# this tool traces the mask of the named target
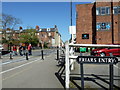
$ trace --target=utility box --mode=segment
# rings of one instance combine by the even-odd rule
[[[80,47],[80,52],[86,52],[86,48],[84,47]]]

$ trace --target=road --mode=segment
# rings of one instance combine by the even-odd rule
[[[7,64],[3,64],[2,67],[3,71],[2,69],[2,87],[5,88],[63,88],[62,86],[57,79],[54,73],[58,70],[58,67],[56,66],[57,62],[56,63],[55,56],[56,58],[55,50],[43,50],[45,51],[44,54],[45,52],[44,60],[41,60],[41,56],[37,53],[39,52],[40,53],[39,51],[33,51],[33,57],[31,56],[28,61],[26,60],[16,62]],[[14,56],[13,58],[15,58]]]
[[[3,59],[0,65],[2,65],[2,71],[0,74],[1,76],[2,74],[2,87],[5,88],[63,88],[63,87],[57,78],[56,79],[55,72],[57,72],[59,69],[60,68],[55,65],[57,65],[56,56],[56,50],[54,49],[50,49],[48,50],[44,50],[44,60],[41,60],[41,55],[40,50],[34,50],[32,56],[29,56],[29,60],[27,60],[26,61],[25,56],[14,56],[12,60],[9,59],[9,55],[4,56],[2,57]],[[109,75],[109,65],[92,65],[94,64],[86,65],[88,64],[84,65],[84,73],[87,74],[108,75]],[[116,85],[120,84],[120,66],[120,62],[117,65],[114,65],[114,75],[119,77],[114,77],[117,79],[119,79],[119,82],[115,80],[114,83]],[[88,88],[100,88],[100,87],[92,82],[85,82],[85,87]],[[73,73],[79,74],[80,72],[79,64],[75,62],[75,70],[73,71],[70,72]],[[101,82],[101,83],[107,87],[108,87],[108,85]],[[75,81],[79,84],[80,84],[80,81]],[[119,62],[120,60],[120,56],[119,58],[118,56]],[[86,54],[84,55],[89,55],[87,54]]]

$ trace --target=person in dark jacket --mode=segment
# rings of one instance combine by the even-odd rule
[[[26,45],[24,44],[22,45],[23,49],[23,55],[26,55]]]
[[[21,44],[19,47],[19,53],[22,57],[23,56],[22,52],[23,46]]]

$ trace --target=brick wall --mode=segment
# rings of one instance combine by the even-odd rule
[[[111,24],[111,29],[109,30],[101,31],[97,31],[97,32],[96,35],[97,33],[96,39],[97,37],[97,43],[100,44],[112,44],[112,16],[110,15],[104,15],[102,16],[96,16],[96,22],[110,22]],[[113,15],[113,40],[114,44],[119,43],[119,39],[118,34],[119,30],[118,32],[118,16],[120,15],[116,14],[118,15]],[[96,3],[96,7],[104,7],[108,6],[111,7],[111,3],[110,2],[106,2],[102,3],[104,2],[98,2],[100,3]],[[116,2],[112,4],[114,5],[112,6],[118,6],[120,5]]]
[[[96,8],[99,7],[107,7],[105,6],[111,7],[111,3],[109,2],[96,2],[98,3],[88,4],[80,4],[76,6],[77,16],[78,16],[76,20],[76,43],[85,44],[90,44],[94,43],[101,44],[112,44],[112,41],[114,41],[114,44],[118,44],[119,43],[120,45],[120,14],[114,15],[113,16],[113,34],[112,31],[112,15],[96,15]],[[107,22],[111,23],[111,27],[110,30],[98,30],[97,32],[96,27],[96,23],[99,22]],[[89,34],[89,39],[82,39],[82,34],[86,34],[84,33]],[[119,2],[115,2],[114,1],[113,6],[120,6],[120,2],[118,3]],[[113,35],[113,40],[112,37],[112,33]]]
[[[94,4],[79,4],[81,5],[77,5],[76,8],[78,16],[76,22],[76,42],[79,43],[84,44],[91,43],[92,45],[92,32],[93,34],[92,27],[92,9]],[[89,34],[89,39],[82,39],[82,34]]]

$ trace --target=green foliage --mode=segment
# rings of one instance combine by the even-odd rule
[[[50,43],[44,42],[44,48],[48,48],[48,44]]]
[[[2,44],[5,43],[7,43],[7,45],[9,41],[2,37]]]
[[[39,41],[36,35],[34,34],[36,34],[36,30],[34,29],[27,29],[27,31],[26,29],[24,33],[21,34],[23,35],[20,35],[20,42],[23,43],[28,44],[30,43],[34,46],[38,46],[36,45],[40,42]]]

